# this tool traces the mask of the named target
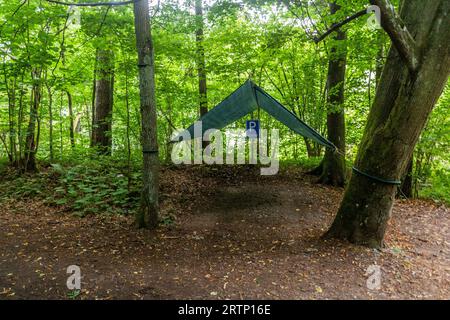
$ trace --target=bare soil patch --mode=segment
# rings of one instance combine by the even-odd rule
[[[343,190],[317,185],[313,178],[297,170],[285,170],[275,177],[261,177],[255,168],[241,168],[166,168],[162,178],[161,214],[175,217],[175,223],[164,226],[155,231],[134,229],[133,217],[113,215],[92,215],[82,218],[74,216],[62,207],[48,207],[38,200],[8,201],[0,204],[0,299],[68,299],[66,267],[70,265],[80,265],[82,274],[82,292],[76,299],[362,299],[450,299],[450,263],[449,210],[444,206],[421,200],[396,201],[386,241],[386,248],[380,251],[335,241],[324,241],[319,238],[330,224],[339,204]],[[368,267],[373,264],[380,265],[382,273],[381,289],[369,290],[366,285]]]

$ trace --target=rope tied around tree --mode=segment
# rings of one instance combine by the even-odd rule
[[[366,177],[370,179],[380,183],[392,185],[396,185],[398,186],[402,184],[403,183],[399,180],[386,179],[378,177],[372,175],[362,171],[353,166],[352,169],[354,172],[358,174]]]
[[[143,150],[142,153],[145,154],[155,154],[159,153],[159,150]]]

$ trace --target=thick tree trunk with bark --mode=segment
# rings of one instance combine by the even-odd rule
[[[134,5],[136,43],[138,52],[139,81],[140,97],[141,123],[142,130],[141,133],[141,140],[143,151],[143,185],[141,197],[141,206],[139,211],[136,216],[137,227],[156,228],[158,223],[158,213],[159,209],[158,198],[159,161],[158,152],[157,129],[156,104],[154,72],[154,54],[150,24],[149,9],[148,1],[136,1]]]
[[[370,175],[386,179],[401,179],[420,134],[433,107],[440,96],[447,81],[450,69],[450,2],[446,0],[411,0],[403,2],[400,14],[405,26],[400,23],[396,27],[395,20],[382,9],[382,25],[391,37],[395,46],[390,49],[374,102],[369,115],[367,124],[355,163],[356,168]],[[395,185],[381,183],[363,175],[354,173],[350,181],[335,219],[326,235],[373,247],[381,247],[397,189]],[[413,41],[405,34],[393,41],[399,32],[412,34]],[[387,0],[374,0],[372,4],[383,5]]]
[[[97,148],[101,154],[111,154],[112,142],[112,137],[111,133],[112,125],[113,99],[113,89],[114,79],[113,75],[114,65],[114,53],[110,50],[97,50],[97,61],[96,66],[97,68],[95,90],[95,103],[93,119],[92,138],[91,145]]]
[[[327,118],[328,139],[339,149],[339,153],[326,149],[324,158],[318,170],[320,174],[319,182],[336,186],[344,186],[346,174],[345,157],[345,134],[344,99],[344,89],[346,66],[346,50],[344,42],[346,41],[346,34],[343,30],[338,29],[334,38],[334,42],[331,48],[330,53],[327,84],[328,88],[328,102],[329,108]],[[332,15],[336,13],[340,8],[336,3],[330,3],[330,10]]]

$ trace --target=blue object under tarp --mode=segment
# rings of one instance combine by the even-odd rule
[[[247,81],[216,106],[199,119],[202,123],[202,133],[194,133],[194,123],[175,137],[171,142],[178,142],[182,141],[186,135],[192,139],[203,137],[204,132],[210,129],[221,129],[245,116],[260,107],[273,117],[288,127],[296,133],[312,140],[319,144],[331,149],[336,150],[334,144],[321,135],[315,130],[297,117],[296,115],[287,109],[278,101],[250,80]]]

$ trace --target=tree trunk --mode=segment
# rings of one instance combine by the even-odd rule
[[[32,78],[35,79],[32,89],[30,107],[29,123],[28,124],[25,142],[25,149],[23,162],[24,162],[23,170],[30,172],[37,170],[36,159],[37,148],[36,141],[36,125],[38,120],[38,116],[39,108],[41,97],[41,85],[39,81],[41,72],[40,70],[32,70]]]
[[[313,150],[312,143],[307,139],[309,138],[304,137],[305,147],[306,145],[307,154],[308,158],[310,158],[314,156],[313,154]]]
[[[307,154],[308,158],[319,157],[320,155],[320,148],[318,144],[311,141],[307,138],[304,138],[305,146],[306,144]]]
[[[92,138],[91,145],[97,148],[100,154],[110,155],[112,146],[112,137],[111,133],[112,125],[113,95],[113,82],[114,56],[111,50],[99,50],[97,52],[97,69],[95,91],[95,103],[94,118],[92,132]]]
[[[16,102],[16,79],[15,77],[12,84],[12,88],[8,88],[7,82],[8,80],[5,80],[5,83],[8,96],[9,124],[9,141],[10,145],[9,158],[11,164],[16,164],[17,151],[16,142],[15,116]],[[6,75],[5,78],[6,79]]]
[[[23,163],[22,159],[24,158],[24,154],[23,150],[25,149],[24,146],[23,140],[24,138],[22,132],[22,126],[24,115],[24,107],[23,100],[26,90],[24,84],[24,75],[22,72],[19,88],[19,100],[18,117],[17,132],[18,140],[18,144],[19,148],[17,158],[18,167],[21,167]]]
[[[53,143],[53,96],[50,85],[47,83],[48,100],[49,118],[49,157],[51,162],[52,162],[54,158]]]
[[[92,105],[91,106],[83,95],[84,105],[84,110],[83,110],[86,123],[88,131],[89,140],[91,141],[92,139],[92,131],[91,127],[92,121],[91,115]]]
[[[132,170],[131,165],[131,150],[130,129],[131,124],[130,117],[130,108],[129,97],[128,72],[128,68],[126,68],[125,71],[125,103],[127,116],[126,117],[126,130],[127,152],[127,188],[128,192],[130,192],[132,179],[131,174]],[[123,64],[126,65],[126,59]]]
[[[90,135],[90,146],[93,147],[94,137],[93,138],[94,133],[93,129],[95,125],[95,109],[96,93],[97,65],[98,58],[97,60],[98,54],[98,50],[100,49],[96,49],[96,58],[94,62],[93,78],[92,85],[91,106],[91,127],[92,129]]]
[[[167,131],[166,136],[169,141],[173,133],[172,122],[172,106],[171,99],[169,95],[166,96],[167,107],[166,111],[167,117]],[[173,143],[166,143],[166,150],[165,161],[166,163],[170,163],[171,159],[171,155],[173,147]]]
[[[204,27],[203,17],[203,13],[202,0],[195,0],[196,27],[196,46],[197,50],[196,55],[196,62],[198,74],[199,99],[200,115],[201,116],[205,115],[208,112],[207,99],[206,68],[205,58],[205,54],[203,42],[204,36],[203,25]],[[208,141],[202,141],[203,149],[208,145]]]
[[[404,1],[400,14],[405,24],[404,30],[408,29],[413,37],[420,53],[418,67],[414,70],[399,53],[395,46],[390,49],[374,102],[369,115],[362,141],[359,147],[355,165],[360,171],[386,179],[401,179],[419,136],[433,107],[440,96],[447,81],[450,69],[450,27],[450,2],[446,0],[423,1],[419,0]],[[326,235],[373,247],[381,247],[392,208],[396,191],[396,185],[381,183],[360,174],[353,174],[335,219]]]
[[[64,148],[63,137],[63,117],[62,113],[63,103],[63,92],[61,91],[60,95],[59,114],[59,135],[60,139],[59,143],[60,159],[62,160]]]
[[[196,26],[196,44],[197,50],[196,57],[196,61],[198,73],[199,93],[200,116],[202,116],[208,112],[207,101],[207,96],[206,73],[205,56],[203,42],[204,35],[203,26],[203,15],[202,0],[195,0]]]
[[[140,100],[141,120],[141,140],[143,152],[143,170],[142,174],[143,184],[140,209],[136,216],[136,222],[138,227],[154,228],[158,225],[158,210],[159,212],[158,197],[159,160],[158,153],[157,128],[155,88],[154,71],[154,54],[150,24],[149,7],[148,1],[138,1],[134,3],[134,12],[136,43],[138,55]]]
[[[73,107],[72,97],[69,91],[66,91],[67,96],[68,100],[69,120],[70,121],[69,132],[70,142],[72,149],[75,148],[74,126],[74,122]]]
[[[340,29],[336,31],[330,53],[327,84],[328,86],[328,105],[327,122],[328,138],[339,150],[339,154],[328,149],[325,152],[324,158],[321,164],[321,172],[319,182],[336,186],[344,186],[346,173],[345,160],[345,126],[344,109],[343,105],[344,101],[344,87],[346,67],[346,33]],[[336,13],[341,7],[335,3],[330,3],[330,10],[332,15]]]

